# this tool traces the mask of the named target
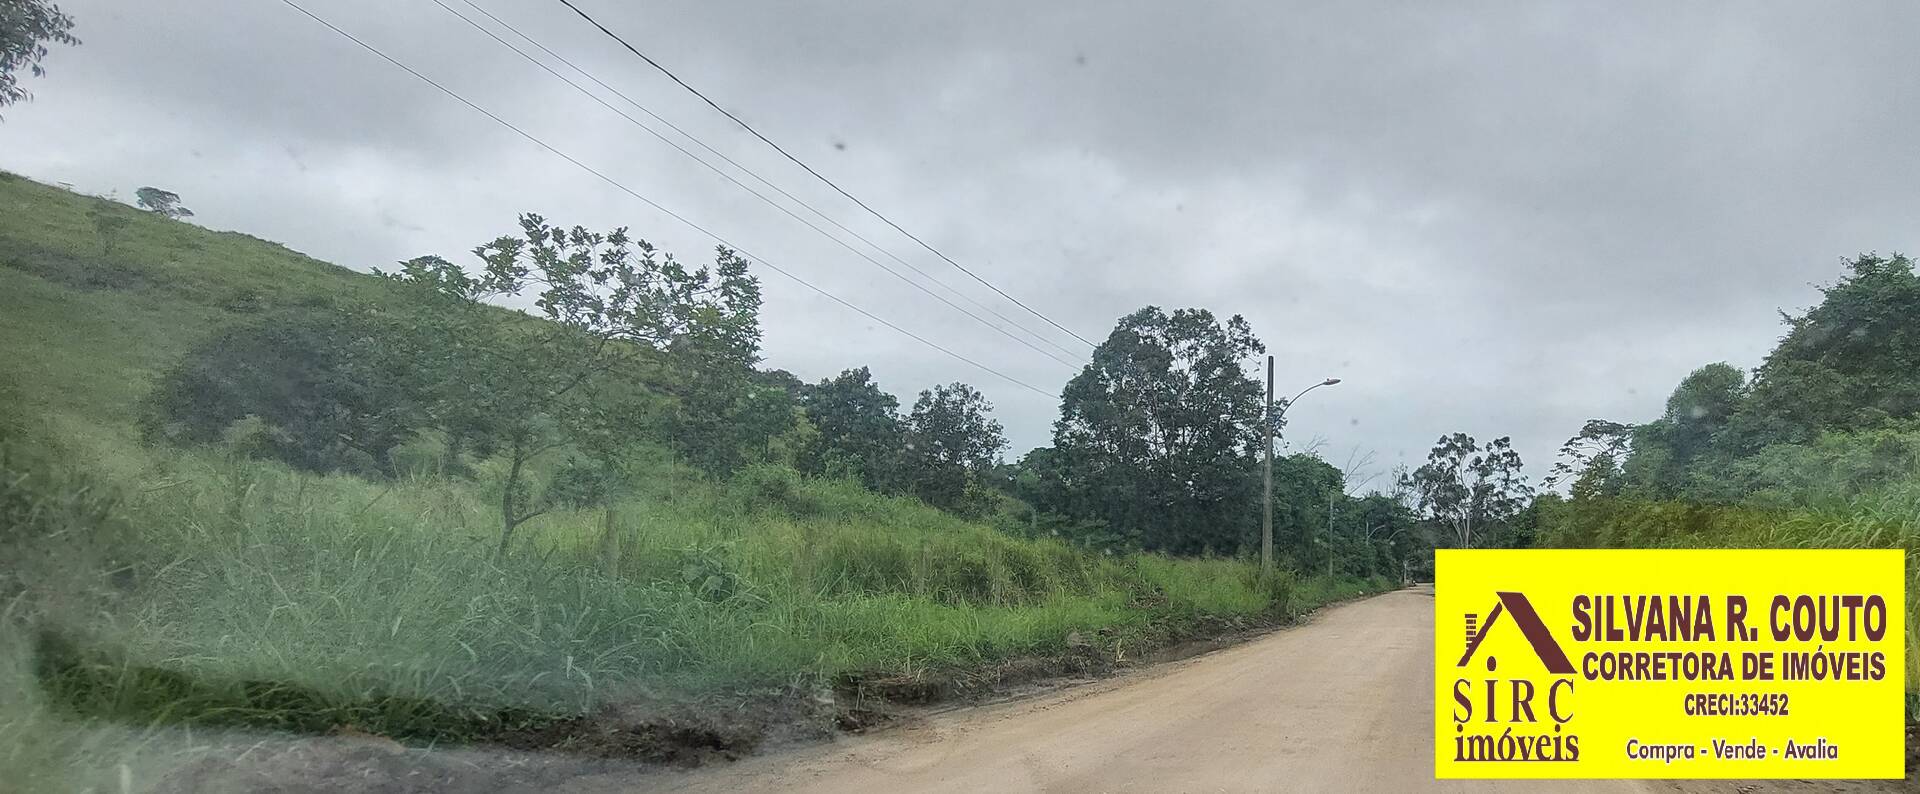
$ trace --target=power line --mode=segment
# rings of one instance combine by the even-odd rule
[[[1026,334],[1069,356],[1077,354],[1003,314],[992,307],[949,285],[851,228],[711,146],[696,136],[656,113],[626,94],[471,0],[460,0],[466,5],[517,36],[524,41],[673,131],[707,152],[751,177],[756,181],[806,209],[816,216],[917,274]],[[453,12],[469,24],[478,27],[472,20]],[[448,7],[436,0],[436,4]],[[521,56],[531,58],[525,52]]]
[[[1074,367],[1073,363],[1048,351],[1044,350],[956,304],[946,298],[896,271],[797,214],[793,211],[736,179],[731,175],[670,139],[651,127],[616,107],[603,98],[562,74],[525,51],[440,0],[430,0],[436,5],[549,74],[639,128],[736,186],[816,232],[891,275],[959,312],[1009,338],[1065,366]],[[952,292],[951,288],[909,264],[902,262],[908,268]],[[854,232],[855,237],[879,250],[877,245]],[[487,13],[470,2],[466,3],[482,13]],[[642,106],[632,103],[650,115],[655,115]],[[524,34],[520,34],[522,38],[533,41]],[[501,23],[511,31],[511,26]],[[742,171],[748,170],[735,164]],[[814,214],[820,214],[817,209]]]
[[[743,257],[791,280],[869,319],[962,362],[1052,400],[1054,395],[931,341],[882,318],[734,244],[712,231],[670,210],[612,178],[525,131],[315,14],[291,0],[280,0],[286,5],[455,100],[580,169],[675,220],[733,250]]]
[[[795,164],[867,212],[997,294],[1077,340],[1093,348],[1095,344],[1007,293],[902,227],[799,159],[739,118],[687,83],[664,66],[638,49],[585,12],[569,0],[558,0],[577,15],[670,79]]]

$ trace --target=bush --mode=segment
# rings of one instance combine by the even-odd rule
[[[252,417],[265,424],[250,450],[300,469],[316,472],[346,471],[390,476],[395,472],[391,452],[424,424],[419,399],[408,380],[407,365],[392,349],[394,332],[370,313],[350,313],[327,309],[288,310],[220,332],[163,373],[146,402],[143,423],[147,439],[202,444],[221,441],[234,423]]]
[[[811,492],[805,479],[790,468],[776,465],[760,464],[747,467],[734,476],[731,482],[733,492],[738,503],[749,510],[769,510],[793,518],[809,518],[822,513],[822,504]]]

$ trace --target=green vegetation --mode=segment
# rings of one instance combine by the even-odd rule
[[[45,75],[43,62],[48,54],[48,44],[78,45],[80,41],[70,33],[74,25],[73,19],[47,0],[10,0],[0,11],[0,108],[32,98],[31,92],[20,85],[21,71],[36,77]]]
[[[1262,578],[1247,560],[1088,549],[1041,525],[990,464],[1001,445],[985,401],[963,383],[928,391],[904,423],[872,422],[779,374],[754,370],[756,288],[724,251],[712,281],[665,258],[619,259],[620,233],[581,236],[530,218],[521,235],[492,244],[488,275],[467,283],[442,261],[412,260],[392,279],[363,276],[243,235],[212,233],[160,215],[0,176],[0,398],[8,405],[0,441],[0,774],[34,788],[108,787],[123,761],[145,782],[181,752],[160,725],[362,731],[420,741],[475,739],[614,707],[820,697],[877,680],[934,682],[1016,657],[1060,655],[1095,643],[1111,657],[1225,626],[1275,618],[1387,586],[1385,580]],[[544,321],[480,304],[478,296],[516,292],[515,279],[541,283]],[[610,266],[614,283],[677,284],[623,306],[589,287]],[[846,418],[822,434],[805,417],[835,411]],[[892,448],[861,435],[872,427],[910,442]],[[898,402],[845,388],[889,416]],[[665,304],[678,314],[637,320]]]
[[[1788,332],[1751,376],[1726,363],[1706,364],[1676,386],[1661,417],[1636,425],[1595,418],[1565,445],[1554,477],[1568,484],[1567,495],[1551,494],[1534,503],[1539,543],[1558,546],[1673,547],[1896,548],[1907,551],[1908,592],[1920,592],[1920,372],[1913,367],[1920,349],[1920,279],[1908,257],[1864,255],[1850,262],[1840,281],[1822,290],[1822,302],[1802,314],[1785,316]],[[1908,598],[1906,681],[1911,693],[1920,688],[1920,600]]]

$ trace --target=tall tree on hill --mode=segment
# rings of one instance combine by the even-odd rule
[[[1493,534],[1500,524],[1513,520],[1525,506],[1533,491],[1522,475],[1522,462],[1509,437],[1501,437],[1481,446],[1468,434],[1455,433],[1441,438],[1430,452],[1428,462],[1408,475],[1407,484],[1417,496],[1417,504],[1424,517],[1448,528],[1460,548],[1473,548],[1477,537]]]
[[[1702,366],[1685,377],[1669,396],[1663,417],[1634,428],[1630,433],[1634,456],[1623,464],[1622,475],[1634,488],[1648,495],[1668,496],[1690,488],[1697,467],[1715,452],[1715,445],[1748,398],[1745,374],[1737,368],[1723,362]]]
[[[794,386],[779,376],[792,377],[785,372],[762,372],[752,367],[756,354],[741,358],[738,344],[703,342],[678,344],[670,348],[663,383],[676,400],[663,429],[668,443],[686,462],[712,475],[727,476],[751,460],[764,459],[773,439],[793,426],[795,419]]]
[[[1782,314],[1788,330],[1749,381],[1739,369],[1724,363],[1709,364],[1692,372],[1675,387],[1662,416],[1614,437],[1608,454],[1595,456],[1576,484],[1573,498],[1622,494],[1654,499],[1677,498],[1718,503],[1743,500],[1755,487],[1752,459],[1769,448],[1811,444],[1828,433],[1857,433],[1920,417],[1920,379],[1913,376],[1915,360],[1920,360],[1920,279],[1908,257],[1866,255],[1847,262],[1847,272],[1833,285],[1822,288],[1822,301],[1800,315]],[[1613,473],[1602,471],[1606,464],[1619,464]],[[1572,472],[1555,471],[1561,480]]]
[[[436,256],[409,260],[397,273],[381,274],[413,289],[418,298],[416,334],[430,351],[417,362],[425,383],[432,384],[438,420],[505,458],[500,501],[501,532],[496,553],[506,554],[517,526],[551,508],[552,500],[533,493],[527,466],[542,454],[567,446],[589,456],[606,449],[606,436],[629,424],[651,396],[639,385],[661,360],[717,366],[747,366],[758,356],[760,292],[743,259],[722,247],[712,268],[690,269],[620,228],[605,234],[551,225],[537,214],[522,215],[520,236],[504,236],[474,249],[484,267],[474,276]],[[490,305],[486,301],[530,294],[540,323]]]
[[[1244,319],[1236,315],[1223,324],[1205,309],[1181,309],[1169,314],[1151,305],[1123,318],[1063,392],[1061,417],[1055,422],[1053,463],[1066,494],[1054,501],[1072,515],[1105,521],[1110,531],[1149,549],[1178,553],[1226,552],[1250,543],[1258,484],[1257,452],[1263,409],[1262,387],[1240,365],[1245,358],[1265,350]]]
[[[22,68],[35,77],[45,76],[42,62],[49,53],[46,43],[77,45],[81,42],[70,33],[75,23],[70,16],[60,11],[56,5],[45,0],[0,0],[0,108],[31,98],[31,93],[19,84],[19,72]]]
[[[175,192],[151,186],[145,186],[137,189],[136,196],[139,207],[148,211],[173,220],[177,220],[195,215],[192,211],[181,204],[181,197]]]
[[[992,406],[979,391],[964,383],[957,382],[921,392],[906,421],[902,462],[908,488],[928,504],[964,515],[976,515],[984,510],[990,491],[986,480],[1007,444],[1000,423],[991,417]]]
[[[874,490],[891,490],[898,482],[898,460],[903,444],[903,431],[896,398],[882,390],[873,382],[870,371],[865,366],[846,370],[837,376],[804,388],[801,404],[819,436],[800,453],[800,469],[811,474],[845,474],[854,476]]]
[[[1835,284],[1822,289],[1822,302],[1799,316],[1782,314],[1789,330],[1754,374],[1751,410],[1736,419],[1744,451],[1751,452],[1768,442],[1806,442],[1823,431],[1867,429],[1893,419],[1920,416],[1920,379],[1912,376],[1920,355],[1920,282],[1910,258],[1897,254],[1887,257],[1869,254],[1848,262],[1846,274]]]
[[[1603,419],[1589,419],[1577,434],[1563,444],[1546,482],[1548,489],[1569,482],[1569,494],[1575,498],[1616,495],[1622,486],[1621,465],[1629,455],[1634,426]]]

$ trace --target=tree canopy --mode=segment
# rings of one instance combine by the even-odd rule
[[[1243,368],[1241,361],[1265,350],[1245,320],[1237,315],[1222,323],[1204,309],[1178,309],[1170,314],[1150,305],[1123,318],[1063,391],[1061,415],[1054,425],[1053,479],[1062,491],[1054,502],[1070,514],[1096,518],[1116,534],[1149,549],[1180,553],[1237,551],[1253,540],[1251,518],[1259,481],[1255,455],[1264,408],[1262,387]]]
[[[987,479],[1007,443],[1000,423],[991,417],[992,406],[979,391],[966,384],[957,382],[921,392],[906,420],[903,453],[904,473],[910,490],[927,503],[962,514],[978,514],[984,510],[989,492]]]
[[[618,448],[611,438],[646,420],[651,398],[646,371],[666,358],[685,366],[744,371],[758,358],[760,292],[743,259],[722,247],[713,266],[690,269],[619,228],[605,234],[552,225],[536,214],[522,215],[520,235],[500,237],[475,249],[483,268],[474,276],[438,257],[417,257],[386,277],[415,293],[420,303],[410,332],[435,346],[419,367],[438,419],[449,431],[502,454],[507,463],[502,483],[500,553],[506,552],[516,527],[552,506],[527,482],[527,465],[545,452],[568,447],[609,467]],[[485,302],[528,294],[545,324],[535,325]],[[673,418],[685,425],[734,408],[731,403],[680,408]],[[742,374],[681,374],[681,382],[746,377]]]
[[[1500,437],[1482,445],[1464,432],[1441,437],[1429,453],[1428,462],[1412,472],[1407,481],[1424,516],[1449,528],[1459,548],[1473,548],[1504,528],[1521,514],[1533,493],[1522,472],[1522,462],[1509,437]]]
[[[392,323],[378,312],[319,307],[276,312],[253,322],[227,329],[191,351],[185,359],[163,373],[145,408],[148,436],[200,443],[222,441],[235,423],[252,416],[262,424],[260,437],[244,440],[248,451],[285,461],[296,468],[320,472],[343,470],[392,476],[392,451],[422,426],[426,410]]]
[[[151,186],[146,186],[136,189],[136,197],[139,207],[153,213],[175,220],[193,216],[194,212],[181,204],[181,197],[175,192]]]
[[[1908,257],[1866,254],[1849,261],[1839,281],[1821,289],[1821,302],[1800,314],[1782,313],[1787,332],[1750,377],[1726,362],[1705,365],[1688,374],[1674,389],[1661,416],[1636,426],[1594,419],[1563,448],[1557,478],[1573,478],[1574,498],[1623,496],[1722,503],[1738,501],[1766,488],[1786,471],[1760,461],[1798,456],[1785,449],[1810,450],[1834,434],[1859,435],[1920,420],[1920,382],[1913,364],[1920,359],[1920,282]]]
[[[899,457],[904,443],[902,422],[898,414],[899,400],[879,388],[866,366],[849,369],[803,389],[801,399],[807,418],[819,436],[800,453],[801,470],[818,475],[850,476],[877,490],[890,490],[897,486]]]

